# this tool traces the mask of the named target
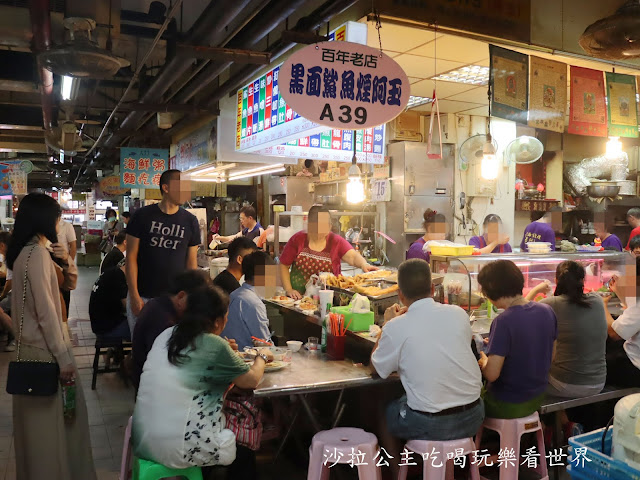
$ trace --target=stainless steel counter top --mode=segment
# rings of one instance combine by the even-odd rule
[[[387,379],[382,379],[376,375],[372,377],[372,369],[361,364],[355,364],[348,359],[341,361],[330,360],[326,354],[320,353],[312,353],[302,349],[292,355],[292,361],[290,365],[278,371],[265,374],[259,385],[254,391],[255,397],[269,397],[285,395],[313,393],[365,386],[386,382],[399,381],[399,377],[393,375]]]

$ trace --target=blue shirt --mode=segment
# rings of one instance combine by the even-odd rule
[[[269,322],[265,305],[255,291],[254,287],[248,283],[244,283],[241,287],[231,293],[227,325],[220,336],[225,336],[236,341],[240,350],[247,346],[252,347],[253,345],[252,336],[267,340],[270,338]]]

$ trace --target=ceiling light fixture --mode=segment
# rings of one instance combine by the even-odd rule
[[[193,171],[191,172],[193,176],[197,176],[201,175],[208,174],[215,172],[221,172],[235,167],[238,165],[235,163],[230,163],[226,164],[219,164],[211,166],[206,167],[199,170]]]
[[[486,141],[483,147],[483,156],[481,162],[481,178],[488,180],[495,180],[498,175],[499,163],[496,154],[496,150],[493,144],[491,133],[491,85],[489,85],[487,93],[489,101],[489,112],[487,128]]]
[[[361,179],[361,171],[356,162],[357,158],[355,148],[355,141],[354,143],[354,150],[352,160],[352,165],[349,167],[348,174],[349,181],[346,188],[346,194],[347,202],[350,203],[355,204],[363,202],[365,197],[364,192],[364,186]],[[353,138],[357,137],[353,131]]]
[[[605,157],[610,159],[615,158],[621,157],[623,152],[622,148],[622,144],[619,139],[619,137],[615,137],[611,136],[606,144],[606,150]]]
[[[414,96],[410,95],[409,100],[409,101],[406,108],[409,109],[417,107],[426,104],[433,102],[433,98],[429,97]]]
[[[74,78],[69,76],[62,76],[62,80],[61,91],[62,100],[70,100],[74,97],[77,92],[78,81]]]
[[[284,164],[280,166],[272,166],[268,169],[257,171],[252,172],[248,170],[243,172],[238,172],[234,174],[229,176],[228,181],[232,181],[261,175],[265,175],[280,172],[285,170]]]
[[[226,181],[226,180],[223,176],[215,177],[196,177],[192,176],[190,180],[197,182],[202,182],[221,183]]]
[[[445,81],[459,83],[482,86],[483,85],[488,85],[489,81],[489,67],[477,65],[469,65],[464,67],[446,72],[440,74],[431,78],[435,80]]]

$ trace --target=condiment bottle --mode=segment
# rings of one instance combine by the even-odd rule
[[[329,322],[329,314],[327,314],[323,319],[322,325],[321,338],[321,350],[322,352],[326,352],[327,344],[327,326]]]

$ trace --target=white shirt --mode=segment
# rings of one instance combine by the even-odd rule
[[[482,382],[481,372],[471,348],[472,334],[468,315],[460,307],[436,303],[431,297],[415,301],[405,314],[397,317],[384,325],[378,346],[372,356],[372,362],[377,372],[383,378],[387,378],[394,370],[398,372],[406,393],[408,406],[414,410],[432,413],[472,403],[480,397]]]
[[[636,368],[640,369],[640,306],[634,304],[633,306],[629,306],[620,317],[613,322],[612,328],[621,338],[625,340],[624,347],[626,353],[630,360]]]
[[[59,230],[57,235],[58,239],[58,243],[64,246],[64,247],[69,252],[69,244],[77,240],[76,234],[72,224],[60,218],[59,226]]]

